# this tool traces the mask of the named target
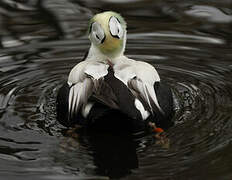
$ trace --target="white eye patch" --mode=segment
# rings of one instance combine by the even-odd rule
[[[111,35],[116,38],[121,39],[123,35],[123,30],[121,25],[119,21],[116,17],[112,16],[109,21],[109,27]]]
[[[103,43],[105,39],[105,35],[104,31],[99,23],[95,22],[91,25],[91,39],[97,44]]]

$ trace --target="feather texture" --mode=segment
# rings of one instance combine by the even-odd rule
[[[126,42],[126,23],[120,15],[114,12],[108,11],[95,15],[90,21],[88,34],[91,44],[88,54],[83,61],[76,65],[70,72],[66,86],[63,86],[58,96],[58,109],[61,110],[64,106],[67,113],[66,113],[60,117],[68,116],[68,120],[66,124],[71,124],[73,119],[75,123],[75,117],[80,118],[81,123],[88,123],[94,121],[97,117],[101,117],[107,110],[119,112],[127,115],[129,121],[132,126],[137,127],[139,126],[144,127],[144,122],[140,119],[147,120],[154,117],[161,122],[165,117],[169,117],[172,111],[172,95],[171,91],[160,83],[160,78],[155,68],[146,62],[137,61],[130,59],[123,55],[124,53]],[[96,112],[101,108],[101,112]]]
[[[69,112],[70,118],[71,118],[80,111],[80,108],[82,108],[82,115],[87,118],[88,113],[84,110],[86,105],[90,103],[88,102],[90,98],[91,97],[93,101],[94,100],[113,108],[117,109],[118,107],[115,102],[116,97],[112,93],[109,87],[105,82],[104,84],[103,78],[108,72],[107,67],[108,69],[109,65],[101,62],[91,61],[86,60],[86,61],[81,62],[75,66],[72,70],[69,75],[68,83],[70,87],[69,96]],[[90,111],[91,107],[92,106],[87,106],[88,112]]]
[[[79,82],[71,86],[69,94],[69,108],[70,118],[72,118],[74,114],[78,112],[82,105],[88,104],[87,103],[88,99],[91,95],[93,90],[93,84],[91,79],[89,78],[85,78],[83,82]]]
[[[124,56],[121,61],[118,61],[118,65],[117,63],[114,68],[115,73],[115,77],[122,81],[132,92],[136,98],[137,98],[142,102],[143,106],[153,114],[154,113],[154,109],[158,109],[161,113],[164,113],[158,102],[156,94],[154,87],[155,82],[159,82],[160,78],[157,72],[154,67],[147,63],[133,60],[129,59]]]
[[[104,77],[108,74],[108,70],[109,66],[106,62],[94,61],[86,60],[76,65],[70,73],[68,83],[71,86],[69,94],[69,109],[70,117],[72,118],[74,114],[79,112],[80,108],[82,108],[82,114],[86,117],[87,115],[83,109],[88,102],[90,97],[93,99],[114,109],[120,109],[120,105],[116,95],[112,90],[112,85],[109,84],[112,82],[105,82]],[[154,110],[158,110],[162,113],[164,113],[158,102],[155,91],[154,86],[155,82],[159,82],[160,80],[159,76],[154,67],[144,62],[136,61],[122,56],[114,61],[113,72],[113,76],[122,82],[131,92],[134,96],[135,100],[133,105],[140,111],[142,119],[146,119],[150,113],[154,114]],[[87,110],[90,111],[91,107]],[[121,88],[122,86],[117,87]]]

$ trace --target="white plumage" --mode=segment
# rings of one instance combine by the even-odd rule
[[[110,85],[111,82],[105,82],[105,78],[109,73],[109,69],[113,69],[113,76],[122,82],[134,97],[134,106],[140,113],[143,120],[147,119],[149,115],[154,113],[154,109],[160,111],[160,113],[164,113],[158,102],[154,86],[155,82],[159,82],[160,78],[155,68],[147,63],[130,59],[123,55],[126,42],[126,24],[122,17],[116,13],[112,12],[106,12],[97,15],[91,20],[89,30],[89,37],[91,41],[91,46],[87,58],[75,66],[71,71],[68,78],[68,84],[70,88],[68,102],[69,117],[71,118],[78,113],[82,113],[82,116],[86,118],[94,104],[94,100],[114,109],[122,110],[118,100]],[[119,93],[120,89],[118,89]]]
[[[141,112],[141,116],[145,119],[148,117],[148,112],[153,113],[154,104],[162,113],[162,110],[158,102],[154,88],[154,83],[161,81],[158,74],[154,67],[147,63],[133,60],[128,58],[124,56],[120,56],[113,60],[117,63],[113,65],[114,76],[125,84],[130,90],[136,98],[135,107]],[[69,95],[69,112],[72,114],[79,111],[80,107],[85,106],[88,102],[88,98],[93,95],[100,100],[100,101],[113,108],[118,108],[117,104],[112,104],[112,102],[108,95],[102,96],[103,93],[111,90],[104,89],[104,92],[103,92],[99,92],[103,90],[100,87],[104,78],[108,73],[109,64],[107,59],[102,59],[102,61],[95,61],[90,58],[85,60],[74,67],[70,74],[68,79],[68,83],[71,87]],[[145,110],[147,106],[149,109]]]

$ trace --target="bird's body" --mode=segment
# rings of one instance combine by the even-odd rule
[[[65,117],[67,122],[62,124],[67,124],[80,117],[81,121],[73,121],[78,123],[87,124],[100,115],[101,119],[107,111],[112,112],[112,110],[126,116],[130,119],[135,128],[137,123],[140,127],[149,119],[154,122],[157,120],[162,123],[168,118],[168,122],[173,112],[173,107],[172,94],[171,90],[160,82],[160,78],[155,68],[151,65],[145,62],[132,60],[124,56],[124,52],[126,41],[126,23],[120,15],[114,12],[108,11],[94,16],[90,21],[89,30],[89,37],[92,43],[88,54],[84,61],[77,64],[71,71],[69,75],[67,84],[59,91],[57,102],[58,116],[60,115],[63,122]],[[68,112],[63,114],[59,111],[63,110]],[[107,121],[111,121],[109,115]]]

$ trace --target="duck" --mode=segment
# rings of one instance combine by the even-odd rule
[[[106,129],[113,129],[114,126],[118,130],[125,129],[129,131],[138,132],[150,127],[157,127],[165,129],[173,125],[172,118],[174,113],[173,102],[173,93],[171,89],[166,83],[162,81],[155,67],[143,60],[142,61],[131,59],[124,55],[127,37],[127,24],[123,17],[118,13],[111,11],[106,11],[95,15],[90,19],[87,32],[91,44],[88,52],[82,61],[73,67],[69,74],[68,79],[59,90],[57,97],[57,113],[58,121],[63,125],[67,127],[77,125],[94,128],[99,128],[106,127]]]

